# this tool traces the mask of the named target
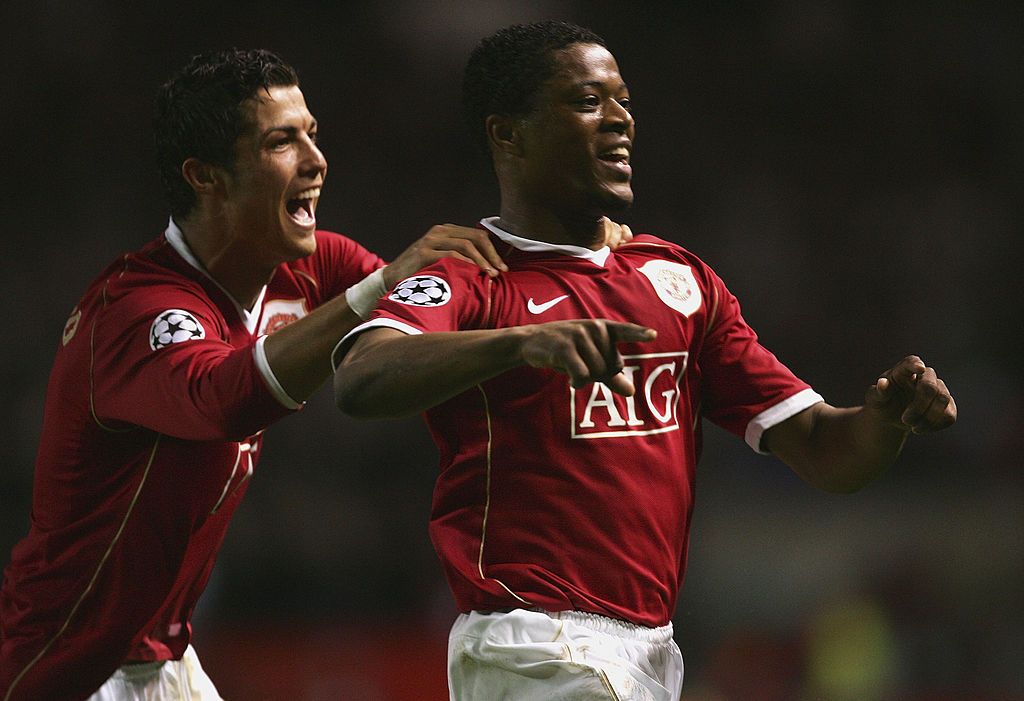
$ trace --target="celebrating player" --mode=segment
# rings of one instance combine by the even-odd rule
[[[448,641],[451,699],[679,699],[684,668],[670,623],[684,573],[702,416],[743,438],[755,451],[775,454],[811,483],[827,490],[851,492],[894,462],[908,434],[939,430],[955,421],[956,407],[942,380],[915,355],[898,362],[868,389],[863,407],[833,408],[759,343],[725,284],[703,261],[679,246],[645,234],[611,252],[603,245],[599,220],[632,204],[630,159],[635,131],[628,90],[604,41],[590,31],[556,21],[506,28],[480,43],[465,68],[464,95],[470,121],[487,141],[500,185],[500,215],[482,221],[510,270],[494,279],[459,260],[444,259],[399,284],[368,321],[347,335],[335,353],[338,407],[357,417],[398,416],[424,410],[441,458],[429,529],[460,611]]]
[[[339,338],[364,318],[387,287],[442,256],[478,264],[490,276],[504,267],[483,231],[436,226],[389,265],[347,237],[317,230],[315,213],[328,166],[316,143],[317,123],[308,110],[294,70],[268,51],[229,51],[196,57],[160,90],[155,123],[159,162],[172,216],[165,232],[146,246],[115,261],[92,283],[67,320],[50,379],[36,468],[30,533],[14,549],[0,595],[0,701],[35,700],[219,699],[190,646],[190,616],[207,581],[231,516],[245,493],[269,424],[297,409],[330,373],[329,353]]]

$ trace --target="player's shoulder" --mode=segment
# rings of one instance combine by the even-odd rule
[[[98,349],[119,338],[127,338],[128,329],[140,327],[147,328],[157,323],[163,315],[175,322],[179,317],[185,324],[194,323],[197,329],[203,324],[210,328],[219,327],[222,320],[208,294],[198,279],[202,274],[178,256],[162,236],[137,249],[120,255],[107,265],[90,283],[75,305],[65,325],[62,342],[70,350],[72,338],[82,337],[79,328],[85,325],[94,330],[89,337]]]
[[[199,308],[212,305],[202,280],[203,274],[181,258],[165,238],[161,237],[135,251],[124,254],[115,259],[92,283],[86,295],[95,297],[97,303],[109,310],[117,310],[119,314],[129,315],[133,312],[145,313],[159,307],[173,307],[187,304]]]
[[[345,234],[329,230],[320,229],[316,229],[314,235],[318,244],[322,243],[332,246],[340,246],[359,245],[353,238]]]
[[[488,277],[476,264],[452,258],[444,258],[397,282],[387,297],[388,300],[416,306],[440,306],[454,297],[465,299],[477,298],[486,288]]]
[[[342,259],[357,255],[369,254],[368,250],[353,238],[345,234],[329,230],[317,229],[314,233],[316,244],[315,251],[310,255],[292,262],[292,264],[305,262],[312,263],[317,259],[332,260]]]
[[[697,254],[677,243],[669,241],[648,233],[639,233],[630,241],[619,246],[616,251],[619,255],[652,258],[661,258],[671,260],[704,270],[710,268]]]
[[[317,229],[314,233],[316,244],[314,252],[307,256],[282,264],[288,267],[297,268],[319,269],[328,277],[339,268],[350,270],[354,268],[372,270],[385,264],[382,258],[348,235],[334,231]]]
[[[467,283],[482,282],[488,279],[486,274],[476,263],[452,257],[444,257],[409,277],[414,277],[418,275],[434,275],[455,282],[457,281]]]

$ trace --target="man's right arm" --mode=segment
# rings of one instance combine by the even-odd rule
[[[372,327],[359,334],[348,349],[334,376],[335,399],[339,409],[358,418],[391,418],[405,416],[425,410],[509,369],[522,365],[554,369],[567,375],[575,388],[599,380],[619,394],[632,395],[633,387],[621,372],[623,362],[617,348],[617,343],[650,341],[657,335],[653,330],[632,323],[587,319],[506,328],[407,335],[392,328]]]
[[[330,373],[330,353],[339,338],[359,324],[371,310],[351,310],[347,295],[341,295],[303,318],[269,337],[265,343],[266,358],[272,372],[285,392],[297,402],[306,400]],[[475,264],[493,278],[508,269],[489,240],[489,235],[482,229],[445,224],[435,226],[418,239],[383,269],[383,287],[386,291],[402,280],[442,258],[454,258]],[[606,243],[613,248],[632,240],[632,233],[628,226],[604,219]],[[373,303],[383,292],[372,298]]]
[[[270,335],[265,342],[266,359],[271,371],[288,396],[299,402],[305,401],[331,373],[330,354],[338,340],[362,321],[361,315],[368,315],[376,299],[398,282],[442,258],[451,257],[475,264],[493,277],[506,268],[484,230],[446,224],[432,227],[383,269],[380,289],[362,304],[368,308],[352,310],[349,295],[339,295],[301,319]]]

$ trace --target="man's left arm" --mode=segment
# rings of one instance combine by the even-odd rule
[[[824,490],[834,492],[852,492],[858,490],[896,461],[909,433],[922,434],[940,430],[954,424],[957,414],[956,405],[944,381],[918,357],[911,354],[881,375],[866,392],[864,405],[854,408],[838,408],[820,402],[764,431],[762,446],[777,456],[806,481]]]

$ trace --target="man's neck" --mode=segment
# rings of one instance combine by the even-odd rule
[[[245,238],[224,222],[198,216],[190,216],[187,220],[177,222],[190,249],[207,273],[246,310],[251,310],[273,271],[260,270],[245,242]]]
[[[605,246],[605,233],[602,215],[563,216],[547,210],[517,206],[504,200],[501,206],[498,225],[503,229],[519,237],[556,244],[567,244],[597,250]]]

